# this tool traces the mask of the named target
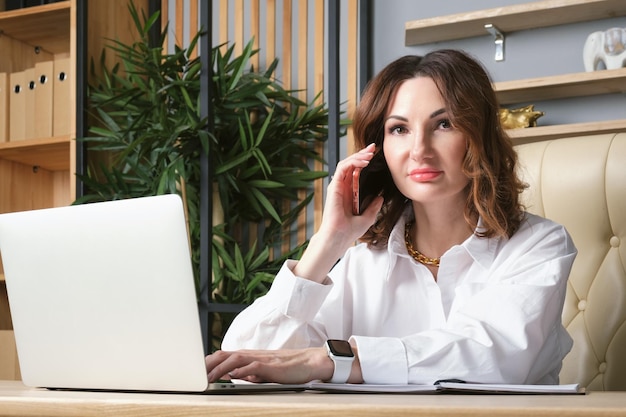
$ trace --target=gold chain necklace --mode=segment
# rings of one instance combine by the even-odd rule
[[[440,262],[440,258],[431,258],[427,257],[413,247],[411,240],[410,231],[412,224],[411,222],[407,222],[405,228],[405,244],[408,252],[410,256],[418,262],[425,265],[430,266],[439,267]]]

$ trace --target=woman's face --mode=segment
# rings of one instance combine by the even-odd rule
[[[468,177],[462,172],[462,164],[467,148],[467,138],[450,123],[446,104],[432,79],[427,77],[418,77],[402,82],[388,109],[384,124],[384,136],[383,147],[387,163],[394,181],[400,192],[409,199],[423,204],[459,198],[465,200],[465,188],[469,181]]]

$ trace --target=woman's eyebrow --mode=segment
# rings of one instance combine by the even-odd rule
[[[446,111],[446,109],[444,108],[440,108],[442,109],[437,110],[432,113],[431,112],[430,118],[434,118],[441,114],[445,113]]]
[[[397,115],[389,115],[385,120],[385,122],[391,119],[396,119],[401,121],[408,122],[408,119],[405,117]],[[429,118],[434,118],[444,113],[446,113],[447,110],[444,108],[442,108],[437,110],[430,114]]]
[[[385,120],[385,122],[391,119],[396,119],[401,121],[408,122],[408,119],[402,116],[393,115],[389,115]]]

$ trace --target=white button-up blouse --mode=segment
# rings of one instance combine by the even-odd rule
[[[350,248],[329,274],[323,285],[295,276],[292,271],[296,261],[287,261],[277,275],[269,292],[238,315],[228,330],[222,344],[223,350],[296,348],[322,346],[326,339],[352,339],[356,344],[365,383],[414,384],[429,384],[441,379],[456,378],[474,382],[524,384],[557,384],[563,357],[571,350],[572,340],[562,325],[561,318],[568,276],[577,251],[566,229],[552,221],[527,213],[519,229],[511,238],[479,238],[474,234],[461,244],[451,248],[442,256],[436,282],[427,267],[416,262],[408,255],[404,240],[405,215],[395,224],[386,249],[370,249],[363,243]]]

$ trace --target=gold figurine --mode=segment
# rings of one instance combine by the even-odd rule
[[[535,127],[537,124],[537,119],[545,114],[543,112],[534,110],[534,105],[530,105],[515,109],[504,109],[506,108],[499,109],[499,116],[503,129],[511,129],[531,127]]]

